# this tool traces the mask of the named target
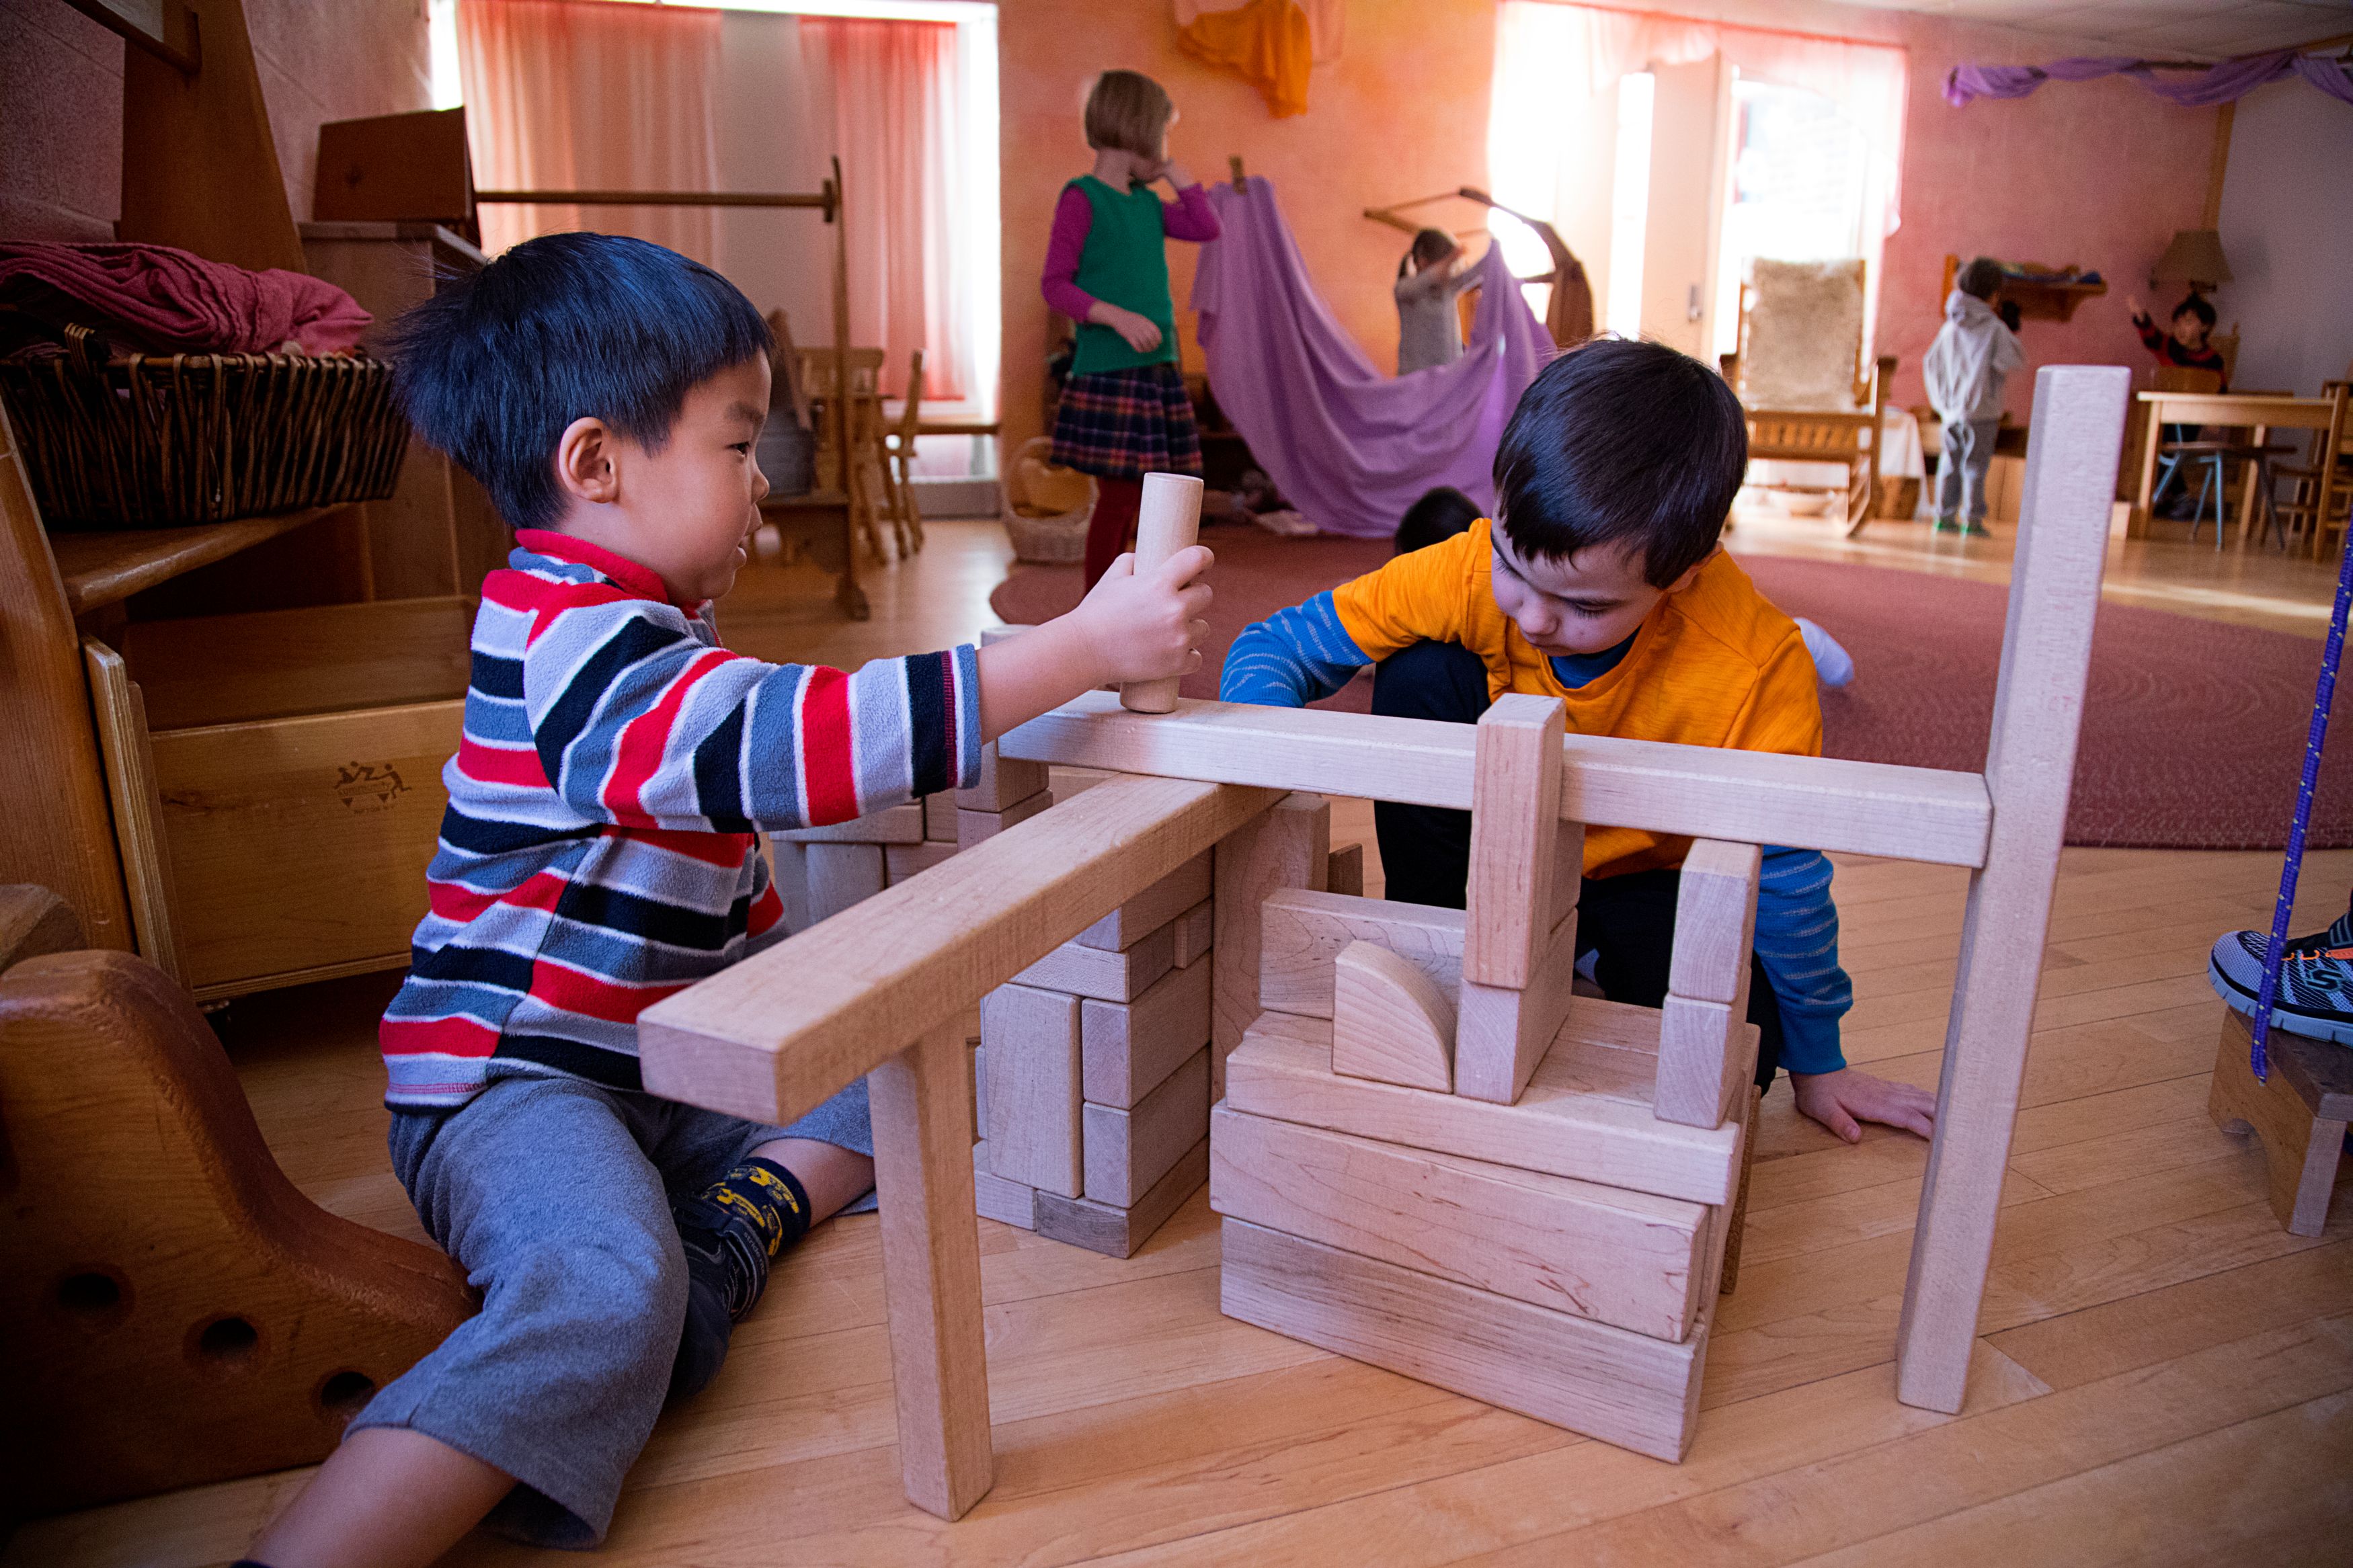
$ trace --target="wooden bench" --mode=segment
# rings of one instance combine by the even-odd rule
[[[2226,1132],[2252,1131],[2261,1142],[2267,1161],[2270,1202],[2288,1233],[2310,1237],[2322,1235],[2338,1174],[2348,1122],[2353,1122],[2353,1048],[2274,1028],[2267,1036],[2267,1079],[2258,1082],[2250,1065],[2252,1030],[2249,1019],[2226,1009],[2210,1098],[2210,1114]]]

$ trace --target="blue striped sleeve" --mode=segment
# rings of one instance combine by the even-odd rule
[[[1234,639],[1222,667],[1219,695],[1223,700],[1261,705],[1299,707],[1337,692],[1365,666],[1374,662],[1353,640],[1339,619],[1331,592],[1326,591],[1248,627]]]
[[[1818,1074],[1838,1070],[1846,1065],[1840,1046],[1840,1021],[1852,1005],[1852,984],[1837,958],[1838,917],[1831,894],[1832,866],[1819,851],[1767,846],[1764,848],[1754,943],[1779,1005],[1785,1037],[1780,1066],[1791,1073]]]

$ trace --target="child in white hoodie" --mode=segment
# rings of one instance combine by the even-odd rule
[[[1946,321],[1922,363],[1927,395],[1941,421],[1943,450],[1936,492],[1936,531],[1956,529],[1984,535],[1985,483],[1997,437],[2007,374],[2024,363],[2016,337],[1994,312],[2003,277],[1998,262],[1980,256],[1962,268],[1945,304]]]

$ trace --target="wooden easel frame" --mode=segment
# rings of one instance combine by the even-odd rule
[[[1169,716],[1128,714],[1110,694],[1092,694],[1002,738],[1002,755],[1132,774],[1103,784],[649,1009],[640,1018],[642,1065],[649,1092],[764,1121],[787,1120],[878,1068],[874,1114],[888,1302],[906,1494],[922,1508],[953,1520],[992,1484],[965,1061],[948,1037],[965,1007],[1295,789],[1466,809],[1473,800],[1475,729],[1350,714],[1187,701]],[[1563,819],[1968,866],[1972,873],[1932,1142],[1898,1339],[1898,1398],[1929,1409],[1960,1410],[2022,1075],[2074,760],[2129,373],[2116,367],[2063,366],[2039,372],[2024,503],[1987,767],[1983,775],[1577,736],[1563,741]]]

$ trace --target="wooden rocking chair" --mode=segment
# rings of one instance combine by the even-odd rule
[[[1842,500],[1848,538],[1860,533],[1875,506],[1887,389],[1897,363],[1892,354],[1867,361],[1863,354],[1863,262],[1795,263],[1756,261],[1756,279],[1740,286],[1738,352],[1722,357],[1722,372],[1746,410],[1749,458],[1841,464],[1849,471]],[[1835,291],[1851,283],[1851,305],[1837,336],[1853,346],[1835,367],[1825,367],[1820,350],[1809,351],[1805,340],[1820,341],[1818,325],[1777,321],[1776,299],[1794,291],[1828,286]]]

